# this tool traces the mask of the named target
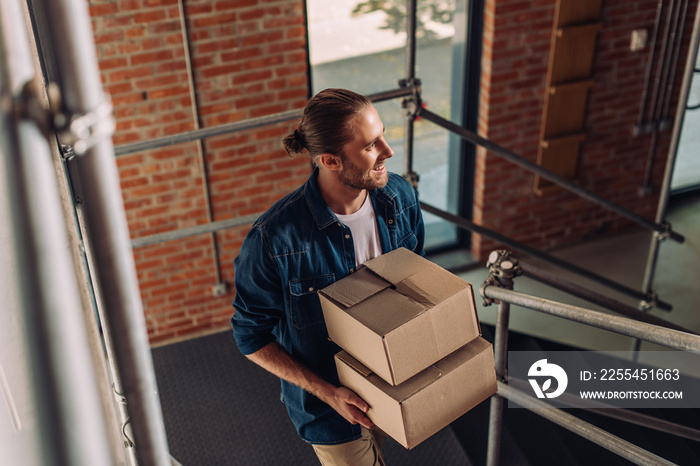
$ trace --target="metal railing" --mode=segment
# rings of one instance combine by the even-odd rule
[[[700,336],[623,317],[615,316],[602,312],[553,301],[513,291],[514,279],[524,271],[518,260],[505,251],[494,251],[488,259],[489,276],[479,290],[487,305],[499,301],[494,341],[495,368],[498,381],[498,391],[491,399],[487,453],[487,465],[494,466],[499,465],[503,409],[503,398],[508,399],[529,410],[637,464],[644,465],[673,464],[655,454],[611,434],[600,428],[542,402],[509,384],[507,372],[507,360],[510,307],[513,304],[558,317],[679,350],[700,353]],[[619,419],[658,429],[668,429],[676,435],[695,440],[700,439],[700,431],[649,417],[632,414],[620,409],[614,409],[609,413],[605,410],[600,410],[603,415],[609,414]],[[591,296],[597,293],[587,290]]]
[[[102,308],[102,323],[115,337],[111,342],[114,362],[122,383],[135,438],[135,457],[142,466],[171,464],[160,409],[131,248],[250,223],[254,216],[229,220],[130,241],[122,202],[114,156],[167,146],[293,120],[301,116],[301,109],[113,148],[104,130],[105,99],[97,65],[88,12],[84,2],[76,0],[29,0],[28,4],[37,14],[47,18],[44,44],[55,59],[50,68],[63,97],[62,116],[71,121],[85,124],[79,136],[71,141],[78,156],[71,163],[74,181],[80,184],[83,200],[78,209],[87,248],[91,257],[93,278]],[[46,454],[54,463],[87,464],[109,464],[108,447],[102,443],[104,422],[93,407],[94,395],[86,385],[71,392],[72,382],[59,373],[66,360],[72,360],[71,369],[76,371],[77,359],[87,354],[70,346],[80,343],[80,335],[69,342],[56,332],[77,319],[70,312],[78,308],[71,291],[74,283],[64,287],[64,265],[52,263],[53,259],[62,257],[61,248],[51,241],[65,225],[47,223],[46,206],[58,199],[41,197],[43,189],[28,189],[31,185],[45,188],[47,184],[26,181],[21,172],[26,159],[19,159],[14,167],[13,199],[26,200],[26,209],[12,209],[12,223],[17,226],[16,237],[21,246],[18,252],[38,263],[39,252],[46,268],[56,267],[58,271],[47,278],[28,266],[20,267],[27,314],[38,330],[32,340],[34,354],[55,402],[53,406],[43,405],[47,432]],[[579,195],[619,214],[657,233],[659,239],[682,241],[683,237],[660,220],[652,222],[597,195],[421,107],[420,102],[420,82],[415,76],[415,22],[416,0],[408,0],[408,32],[406,77],[398,88],[370,96],[375,102],[403,97],[407,112],[405,138],[405,175],[415,183],[417,179],[413,171],[413,122],[418,115]],[[46,139],[41,135],[36,121],[14,122],[3,107],[0,122],[0,150],[6,154],[32,155],[46,159],[24,170],[36,174],[47,169]],[[5,80],[32,66],[20,67],[18,61],[1,58],[0,86],[19,103],[25,86],[7,85]],[[0,44],[4,52],[25,43],[18,33],[1,29]],[[3,18],[8,18],[20,0],[2,1]],[[24,17],[1,22],[0,27],[23,27]],[[662,331],[654,327],[655,334],[677,337],[673,330]],[[99,437],[96,441],[78,444],[76,439]],[[497,288],[489,286],[483,292],[496,296]],[[651,298],[648,292],[634,295],[641,299]],[[82,374],[80,379],[91,380],[92,374]],[[62,354],[73,354],[63,361],[58,360]],[[29,287],[39,283],[39,292]],[[495,346],[503,351],[502,341]],[[53,311],[58,304],[60,312]]]
[[[241,131],[248,130],[270,125],[292,121],[302,116],[303,109],[294,109],[278,113],[226,124],[203,128],[163,137],[117,146],[114,150],[115,156],[121,156],[133,153],[165,147],[172,145],[195,141],[206,138],[230,134]],[[375,103],[412,95],[412,89],[404,87],[372,94],[367,96]]]
[[[464,229],[492,238],[507,246],[534,256],[639,300],[645,309],[656,307],[668,311],[673,306],[657,297],[650,287],[657,254],[653,251],[661,241],[668,239],[683,243],[684,237],[663,220],[663,215],[652,221],[581,186],[575,182],[537,164],[479,135],[424,108],[421,104],[420,80],[415,77],[415,58],[416,54],[415,23],[416,0],[407,0],[407,17],[406,78],[399,81],[399,88],[367,96],[376,102],[403,97],[403,106],[407,109],[404,136],[404,176],[417,188],[418,176],[413,170],[413,127],[415,118],[419,116],[457,135],[466,141],[485,148],[491,153],[502,157],[528,171],[536,174],[587,200],[630,220],[655,234],[648,262],[647,275],[651,279],[645,280],[644,288],[640,291],[577,266],[499,234],[453,214],[422,203],[424,210],[455,224]],[[115,155],[123,155],[250,129],[293,120],[301,117],[302,109],[296,109],[280,113],[213,127],[199,129],[175,135],[115,147]],[[183,238],[204,232],[212,232],[248,223],[249,219],[244,217],[240,222],[233,219],[210,224],[203,228],[198,227],[158,234],[132,240],[132,246],[136,247]],[[662,203],[666,202],[670,184],[665,183],[660,198]],[[665,212],[665,206],[659,210]]]
[[[654,299],[656,306],[664,310],[671,310],[671,304],[658,300],[649,293],[643,293],[625,285],[583,268],[533,247],[524,244],[479,225],[467,219],[434,207],[421,201],[421,207],[424,211],[444,219],[460,228],[481,234],[511,248],[537,258],[603,285],[611,289],[641,300],[646,301]]]
[[[0,6],[0,166],[0,198],[1,232],[3,247],[0,274],[7,287],[2,290],[3,302],[0,315],[5,325],[20,330],[9,338],[0,338],[0,393],[9,410],[12,429],[2,428],[0,463],[93,466],[114,464],[109,440],[108,417],[101,397],[98,366],[91,354],[92,346],[71,250],[71,243],[60,200],[60,192],[50,147],[44,133],[46,127],[41,81],[35,74],[35,64],[30,47],[31,39],[26,27],[26,12],[19,0],[1,0]],[[20,397],[13,403],[12,391]],[[2,375],[7,368],[9,381]]]
[[[103,91],[88,8],[85,0],[29,0],[29,4],[35,19],[43,26],[36,32],[42,48],[44,63],[51,60],[47,78],[60,93],[61,99],[52,101],[49,129],[55,131],[59,144],[72,147],[74,156],[69,163],[72,188],[80,190],[81,202],[75,206],[88,256],[94,265],[89,270],[102,325],[114,338],[105,341],[114,357],[109,359],[119,376],[120,393],[128,403],[129,425],[133,433],[135,458],[139,465],[167,465],[171,464],[141,299],[111,137],[113,123],[110,104]],[[71,366],[70,359],[55,362],[55,370]],[[72,443],[83,440],[82,448],[91,443],[72,432]],[[55,229],[44,229],[43,234],[52,235]],[[41,191],[42,185],[36,185],[36,191]]]

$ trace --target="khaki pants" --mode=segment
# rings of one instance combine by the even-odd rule
[[[323,466],[385,466],[381,450],[381,445],[386,437],[386,434],[380,431],[375,432],[362,427],[362,437],[356,440],[347,443],[335,445],[312,445],[317,456]]]

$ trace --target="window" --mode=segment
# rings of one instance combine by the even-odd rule
[[[347,88],[366,95],[399,87],[398,81],[406,76],[406,0],[336,0],[332,2],[321,0],[307,0],[312,93],[331,87]],[[418,0],[416,68],[415,75],[422,80],[422,99],[430,110],[454,121],[462,122],[465,82],[466,0]],[[453,213],[460,213],[460,186],[471,186],[472,180],[462,180],[462,141],[432,123],[418,119],[415,124],[413,170],[420,175],[419,192],[422,201]],[[386,164],[392,172],[403,173],[404,161],[403,135],[405,118],[400,98],[375,105],[386,127],[386,137],[396,155]],[[453,225],[426,213],[426,248],[433,249],[457,245],[458,232]]]
[[[700,53],[696,58],[695,71],[690,90],[681,133],[674,170],[671,183],[672,192],[681,192],[700,188],[700,159],[697,155],[700,151]]]

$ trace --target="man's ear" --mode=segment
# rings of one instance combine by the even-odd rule
[[[330,170],[335,171],[342,167],[342,163],[339,157],[335,155],[328,153],[322,153],[318,158],[318,164],[321,165]]]

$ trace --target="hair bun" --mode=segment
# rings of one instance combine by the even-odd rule
[[[283,140],[283,145],[288,154],[290,155],[303,152],[306,147],[305,146],[303,138],[298,130],[294,130],[294,132],[287,135]]]
[[[304,140],[298,130],[294,130],[293,135],[294,139],[299,145],[304,146]]]

